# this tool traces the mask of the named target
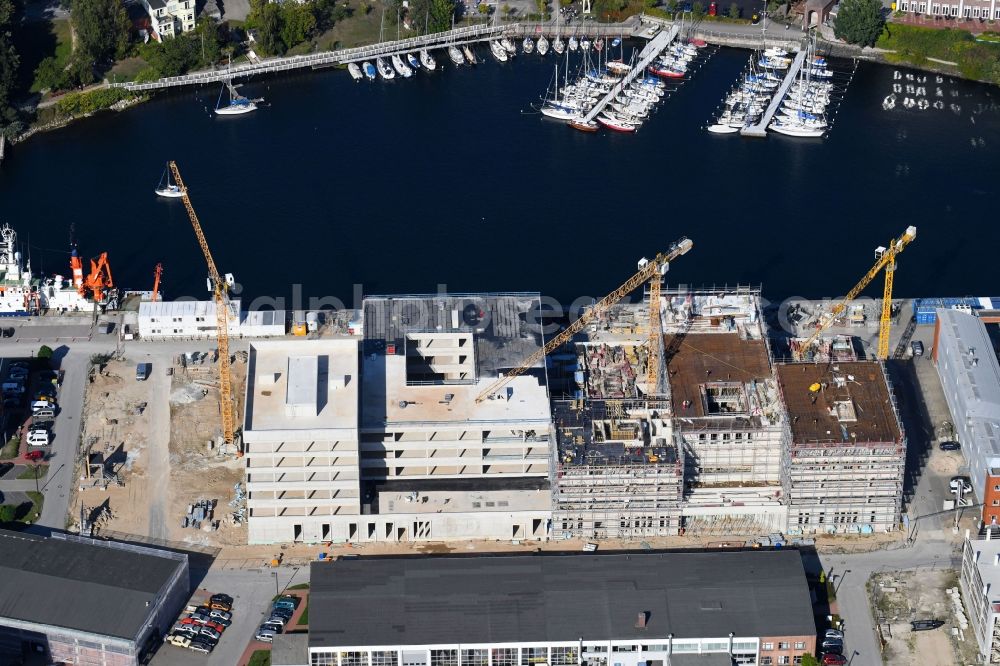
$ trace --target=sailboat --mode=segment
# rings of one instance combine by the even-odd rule
[[[240,95],[237,91],[237,86],[233,85],[231,73],[231,59],[230,62],[230,68],[225,79],[214,111],[219,115],[240,115],[255,111],[257,107],[255,102],[260,100],[252,100]],[[229,96],[229,100],[227,104],[223,104],[223,94],[228,89]]]
[[[170,169],[168,165],[164,172],[156,189],[154,190],[156,195],[167,198],[179,198],[184,196],[184,191],[177,185],[171,181]]]
[[[549,43],[546,37],[543,35],[538,38],[537,47],[538,53],[543,56],[546,55],[549,49]]]
[[[426,70],[432,71],[436,69],[436,62],[434,58],[430,54],[427,49],[420,50],[419,56],[421,64]]]
[[[565,121],[573,120],[583,113],[579,105],[575,102],[564,97],[560,101],[559,92],[559,65],[556,63],[555,68],[552,88],[553,92],[551,98],[547,92],[541,108],[541,113],[547,117]]]

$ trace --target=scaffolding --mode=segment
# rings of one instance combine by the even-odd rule
[[[782,463],[783,488],[789,504],[789,533],[867,533],[897,529],[900,521],[906,452],[906,439],[896,407],[892,388],[881,362],[852,362],[839,364],[811,364],[793,363],[780,366],[778,382],[791,417],[785,426],[786,445]]]

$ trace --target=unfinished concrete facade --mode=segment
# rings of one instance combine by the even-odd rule
[[[749,288],[731,290],[661,290],[661,329],[663,333],[657,387],[648,387],[649,302],[617,306],[590,327],[585,340],[578,342],[578,397],[555,404],[559,462],[555,511],[556,529],[594,538],[673,534],[692,529],[730,533],[745,527],[749,532],[782,529],[787,519],[781,491],[782,409],[760,315],[758,290]]]
[[[541,336],[532,319],[540,306],[538,294],[371,297],[364,301],[365,348],[362,369],[361,472],[364,483],[367,513],[360,540],[434,540],[472,538],[540,539],[549,537],[550,521],[551,420],[544,370],[515,378],[495,396],[477,403],[476,398],[502,370],[516,366],[542,344]]]
[[[866,361],[827,364],[791,363],[778,365],[779,386],[789,415],[784,460],[783,485],[789,508],[787,533],[865,533],[894,529],[899,526],[904,473],[906,441],[887,376],[881,362]]]
[[[364,339],[294,340],[251,344],[251,380],[248,385],[245,431],[250,543],[415,541],[465,539],[544,539],[551,530],[551,421],[544,369],[517,377],[496,394],[477,403],[480,393],[505,368],[515,367],[541,344],[541,335],[530,319],[540,306],[537,294],[377,297],[364,300]]]

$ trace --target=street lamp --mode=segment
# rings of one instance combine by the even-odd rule
[[[278,572],[276,571],[272,571],[272,574],[274,577],[276,589],[276,596],[280,594],[279,584],[278,577]]]

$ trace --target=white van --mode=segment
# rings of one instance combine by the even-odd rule
[[[46,410],[53,411],[53,403],[43,399],[41,400],[32,401],[31,406],[32,412],[36,413],[42,410]]]
[[[43,430],[34,430],[29,433],[27,441],[29,446],[48,446],[50,442],[49,433]]]

